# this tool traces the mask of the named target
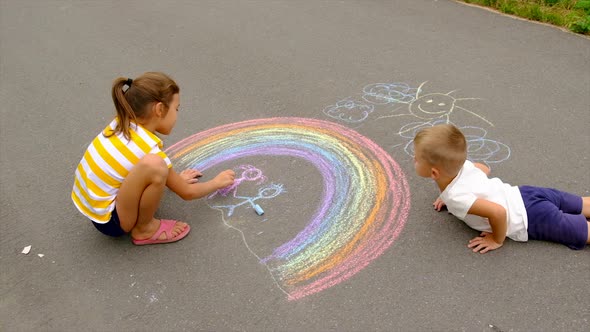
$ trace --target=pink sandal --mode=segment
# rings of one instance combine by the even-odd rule
[[[167,243],[175,242],[180,240],[188,234],[190,230],[190,226],[188,224],[186,227],[181,233],[174,237],[172,235],[172,231],[177,221],[175,220],[170,220],[160,219],[160,227],[152,237],[148,239],[140,240],[132,239],[133,244],[138,245],[160,244]],[[166,239],[162,240],[159,239],[160,235],[165,232],[166,236]]]

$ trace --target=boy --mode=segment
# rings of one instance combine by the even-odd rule
[[[467,145],[464,135],[453,125],[445,124],[426,128],[419,131],[414,138],[415,168],[419,176],[432,178],[437,184],[441,192],[440,197],[432,204],[438,212],[446,204],[448,211],[472,228],[482,232],[479,236],[470,240],[468,246],[475,252],[485,253],[501,247],[506,237],[523,242],[529,239],[557,242],[576,250],[583,249],[590,241],[590,224],[587,220],[590,216],[590,197],[581,197],[553,189],[528,186],[512,186],[503,182],[497,178],[488,178],[490,170],[486,165],[467,161]]]

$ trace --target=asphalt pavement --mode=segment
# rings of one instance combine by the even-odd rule
[[[435,212],[431,204],[438,195],[435,183],[418,177],[413,170],[411,140],[414,130],[440,122],[453,122],[468,135],[471,159],[489,164],[494,175],[511,184],[553,187],[590,197],[590,39],[554,27],[517,19],[457,2],[444,0],[340,1],[1,1],[0,6],[0,170],[1,189],[0,234],[0,331],[587,331],[590,324],[590,248],[575,252],[562,245],[534,241],[519,243],[509,240],[498,250],[484,255],[472,253],[465,245],[477,233],[445,212]],[[76,209],[70,199],[75,169],[88,144],[115,115],[109,90],[115,77],[135,77],[147,71],[163,71],[174,77],[181,89],[181,109],[175,130],[163,140],[177,170],[194,166],[204,171],[203,182],[225,167],[236,169],[241,184],[227,194],[187,203],[167,191],[157,215],[189,222],[193,231],[179,243],[137,247],[126,237],[114,239],[101,235]],[[263,215],[255,214],[254,204],[265,210]]]

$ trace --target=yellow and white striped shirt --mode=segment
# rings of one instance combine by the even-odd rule
[[[75,181],[71,195],[72,200],[80,212],[95,222],[100,223],[105,223],[109,221],[115,206],[115,198],[123,181],[135,164],[147,154],[156,154],[162,157],[169,168],[173,167],[170,160],[162,150],[162,141],[154,134],[139,125],[132,123],[130,128],[131,140],[127,140],[121,133],[106,138],[102,133],[111,133],[117,125],[117,117],[92,141],[87,149],[75,172]]]

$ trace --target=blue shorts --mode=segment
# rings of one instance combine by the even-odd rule
[[[92,221],[93,225],[101,232],[106,235],[114,237],[118,237],[127,234],[121,227],[119,218],[115,207],[115,209],[112,212],[110,220],[106,223],[103,224]]]
[[[584,249],[588,238],[588,226],[586,218],[582,213],[583,204],[582,197],[554,189],[529,186],[520,186],[519,188],[526,208],[528,220],[528,227],[527,231],[530,239],[535,240],[541,240],[555,242],[563,244],[574,250]]]

